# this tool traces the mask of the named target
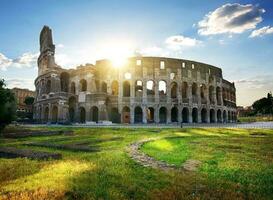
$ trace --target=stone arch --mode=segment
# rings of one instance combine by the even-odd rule
[[[46,85],[46,94],[49,94],[51,91],[51,80],[49,80],[51,79],[47,80]]]
[[[113,81],[111,85],[112,95],[113,95],[117,96],[119,92],[119,86],[118,81],[114,80],[116,81]]]
[[[177,107],[174,106],[171,110],[171,122],[178,122],[178,111]]]
[[[228,111],[228,122],[232,121],[231,120],[231,113],[232,112]]]
[[[193,123],[198,123],[198,109],[197,108],[193,108],[192,111],[192,117]]]
[[[210,109],[210,123],[215,123],[216,122],[215,115],[215,110],[214,109]]]
[[[130,97],[130,85],[129,81],[124,81],[123,84],[123,97]]]
[[[80,91],[82,92],[87,91],[87,81],[85,79],[81,79],[80,82]]]
[[[206,85],[204,84],[203,83],[200,87],[200,95],[202,100],[205,101],[206,101]]]
[[[110,118],[113,123],[120,123],[120,115],[118,111],[118,108],[115,107],[111,109]]]
[[[58,121],[58,108],[55,104],[52,109],[52,123],[57,123]]]
[[[86,121],[86,111],[84,107],[80,107],[79,109],[80,119],[80,123],[85,123]]]
[[[76,99],[73,95],[72,97],[70,97],[68,101],[69,109],[69,116],[70,122],[75,122],[75,115],[76,103]]]
[[[155,95],[155,85],[153,80],[150,80],[146,82],[146,87],[147,95]]]
[[[182,85],[182,98],[188,98],[188,86],[187,82],[183,82]]]
[[[106,93],[107,93],[107,83],[106,82],[102,82],[101,85],[101,92]]]
[[[142,97],[143,95],[143,82],[140,80],[136,80],[135,83],[135,97]]]
[[[49,122],[49,107],[46,107],[44,113],[44,121],[45,123]]]
[[[76,87],[75,82],[72,82],[70,88],[70,90],[72,94],[76,94]]]
[[[97,123],[99,119],[99,110],[97,106],[92,106],[90,110],[90,117],[91,121],[92,121]]]
[[[176,82],[172,82],[171,85],[171,98],[177,98],[177,87],[178,87]]]
[[[160,80],[159,82],[158,93],[159,91],[159,96],[166,96],[167,88],[167,86],[166,81],[162,80]]]
[[[218,123],[222,122],[222,114],[220,109],[218,109],[217,112],[217,121]]]
[[[126,106],[124,108],[123,106],[122,113],[122,122],[125,123],[130,123],[130,108]]]
[[[189,109],[186,107],[185,106],[182,110],[182,122],[184,123],[188,123],[189,121]]]
[[[143,115],[142,108],[140,106],[136,106],[138,107],[135,107],[134,112],[134,122],[137,123],[142,123],[142,119]]]
[[[62,72],[60,75],[61,89],[62,92],[68,92],[69,88],[69,73],[65,72]]]
[[[210,104],[214,104],[215,103],[214,100],[214,87],[213,86],[209,86],[209,98]]]
[[[152,107],[148,107],[147,112],[147,122],[149,123],[153,123],[154,121],[154,108]]]
[[[192,95],[193,97],[197,97],[197,83],[193,82],[195,83],[192,83]]]
[[[219,86],[216,88],[216,92],[217,104],[220,105],[221,103],[221,88]]]
[[[159,122],[162,123],[166,123],[167,121],[167,111],[166,107],[161,107],[159,110]]]
[[[226,124],[227,120],[227,113],[225,109],[223,112],[223,122],[225,122]]]
[[[207,111],[204,107],[201,111],[201,122],[203,123],[207,123]]]

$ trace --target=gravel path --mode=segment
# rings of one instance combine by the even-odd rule
[[[167,162],[157,160],[151,157],[144,153],[140,150],[141,146],[145,143],[156,140],[155,138],[149,138],[151,139],[142,140],[134,143],[129,146],[128,152],[131,158],[141,165],[146,167],[150,167],[156,169],[160,169],[165,171],[172,170],[178,170],[195,171],[197,170],[201,163],[200,161],[196,160],[188,160],[180,167],[178,167],[173,164],[165,163]]]

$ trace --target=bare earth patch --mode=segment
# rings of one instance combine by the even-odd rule
[[[44,160],[51,159],[59,159],[62,157],[61,154],[57,153],[44,152],[40,151],[36,151],[28,149],[18,149],[14,147],[1,147],[0,150],[0,158],[11,158],[24,157],[32,159]]]

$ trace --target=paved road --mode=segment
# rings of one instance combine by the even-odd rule
[[[132,124],[134,125],[128,124],[129,125],[123,124],[117,124],[107,125],[99,124],[91,125],[79,124],[67,125],[63,125],[49,124],[51,125],[45,124],[29,124],[24,126],[33,127],[41,126],[50,127],[88,127],[93,128],[91,127],[108,128],[180,128],[180,124],[176,123],[174,124]],[[273,129],[273,122],[255,122],[251,123],[237,123],[215,124],[217,123],[209,124],[211,123],[205,124],[193,124],[195,123],[189,124],[183,124],[184,129],[185,128],[235,128],[245,128],[249,129],[252,128]]]

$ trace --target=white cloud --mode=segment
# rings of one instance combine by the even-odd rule
[[[56,47],[59,48],[64,48],[64,45],[62,44],[57,44]]]
[[[271,34],[273,34],[273,27],[268,26],[264,26],[266,27],[263,27],[259,29],[252,31],[251,35],[249,37],[253,38],[256,37],[260,37],[264,35]]]
[[[174,35],[176,36],[171,36],[166,39],[166,41],[165,41],[168,46],[169,47],[173,49],[178,49],[182,47],[192,47],[202,43],[202,42],[194,38],[187,37],[180,35]]]
[[[140,49],[140,53],[139,51],[140,55],[147,56],[163,56],[161,57],[168,56],[170,53],[168,51],[162,48],[155,46],[151,46],[153,47],[148,47],[141,50]]]
[[[250,4],[243,5],[236,3],[232,4],[228,3],[207,14],[203,19],[204,20],[199,21],[198,26],[199,28],[198,33],[202,35],[210,35],[227,33],[230,34],[239,33],[243,33],[244,31],[256,28],[256,25],[262,21],[262,14],[266,11],[257,6]]]
[[[12,61],[11,59],[7,58],[4,54],[0,53],[0,69],[4,71],[11,65]]]
[[[35,89],[34,82],[34,80],[32,79],[20,79],[12,78],[10,79],[5,79],[5,81],[7,85],[8,88],[12,88],[16,87],[21,88],[25,88],[33,90]]]
[[[26,52],[28,53],[23,53],[22,55],[17,58],[13,59],[11,59],[5,56],[4,54],[0,53],[0,69],[4,71],[8,69],[6,68],[13,67],[20,68],[31,67],[35,67],[37,64],[38,53],[32,53]]]

